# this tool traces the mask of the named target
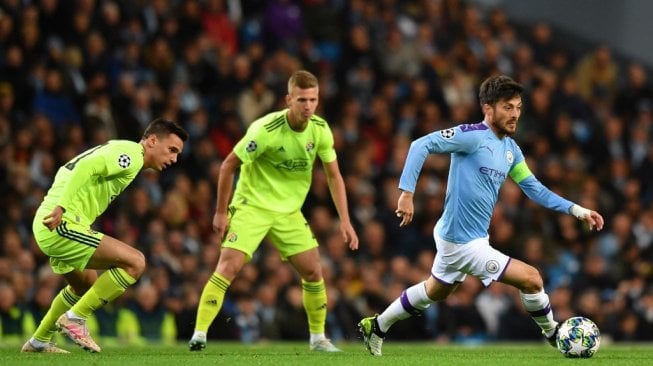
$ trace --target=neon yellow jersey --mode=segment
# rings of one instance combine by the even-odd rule
[[[253,122],[248,129],[246,135],[234,146],[234,152],[243,163],[233,200],[238,204],[246,204],[273,211],[288,213],[299,210],[303,204],[312,180],[312,169],[317,155],[325,164],[336,160],[333,135],[326,121],[318,116],[311,117],[304,131],[298,132],[291,129],[287,122],[287,109],[271,113]]]
[[[122,140],[112,140],[92,148],[76,156],[58,170],[52,186],[45,197],[40,209],[50,211],[58,204],[66,210],[64,217],[74,218],[77,222],[90,225],[108,206],[134,179],[143,167],[144,150],[141,144],[132,141]]]

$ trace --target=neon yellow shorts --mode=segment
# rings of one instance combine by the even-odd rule
[[[94,253],[105,234],[92,230],[89,226],[77,223],[64,216],[62,223],[55,230],[51,231],[41,222],[46,213],[39,211],[35,216],[32,227],[35,240],[42,252],[48,256],[54,273],[61,274],[69,273],[74,270],[84,270],[88,262]]]
[[[283,260],[291,256],[317,247],[318,243],[301,211],[285,214],[266,210],[245,205],[229,206],[229,226],[222,246],[238,250],[246,254],[248,261],[266,236],[278,250]]]

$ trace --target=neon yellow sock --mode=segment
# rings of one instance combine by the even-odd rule
[[[41,321],[33,336],[38,341],[46,343],[50,341],[55,331],[55,322],[62,314],[72,307],[79,301],[80,297],[73,292],[70,286],[66,286],[55,296],[49,309]]]
[[[196,318],[195,331],[207,332],[209,327],[219,312],[223,304],[225,293],[232,282],[229,281],[219,274],[213,273],[203,290],[199,302],[197,314]]]
[[[137,281],[121,268],[112,268],[101,274],[93,285],[70,310],[81,318],[86,319],[97,309],[112,301],[118,297],[130,286]]]
[[[302,284],[303,304],[308,318],[309,330],[311,334],[317,334],[324,333],[327,311],[327,295],[324,280],[317,282],[307,282],[302,280]]]

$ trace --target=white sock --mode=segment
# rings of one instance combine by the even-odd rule
[[[427,296],[425,286],[425,281],[423,281],[406,289],[403,293],[378,316],[377,320],[380,330],[385,333],[396,322],[410,317],[419,313],[431,305],[434,301]]]
[[[325,334],[323,333],[311,333],[310,336],[310,343],[312,344],[316,342],[326,338]]]
[[[43,342],[35,339],[35,338],[31,337],[29,341],[31,345],[35,348],[40,349],[45,347],[49,344],[47,342]]]
[[[66,313],[67,317],[70,319],[74,319],[81,320],[82,318],[80,317],[72,311],[70,310],[69,309]]]
[[[553,313],[550,306],[548,295],[543,291],[533,294],[527,294],[520,291],[520,297],[526,311],[528,311],[533,319],[544,332],[547,337],[551,336],[555,330],[557,323],[553,317]]]
[[[194,331],[192,338],[206,338],[206,333],[202,331]]]

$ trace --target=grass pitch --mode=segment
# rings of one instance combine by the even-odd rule
[[[260,365],[307,366],[335,365],[358,366],[400,366],[439,365],[502,366],[541,365],[546,366],[567,365],[610,365],[653,365],[653,343],[623,345],[611,344],[603,345],[592,359],[566,359],[558,351],[543,343],[503,344],[504,343],[475,346],[443,345],[432,343],[406,343],[388,342],[384,345],[382,357],[372,357],[359,341],[337,345],[345,352],[329,354],[309,352],[307,342],[296,343],[292,342],[264,343],[252,345],[222,342],[209,344],[205,351],[190,353],[186,345],[167,346],[155,345],[144,347],[104,347],[101,354],[90,354],[71,344],[65,344],[61,347],[69,350],[72,354],[20,354],[20,345],[0,343],[0,365],[97,366],[114,366],[146,365],[159,366],[172,365],[176,366],[237,365],[249,366]]]

